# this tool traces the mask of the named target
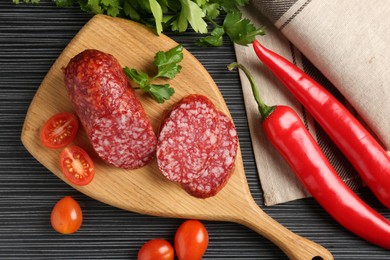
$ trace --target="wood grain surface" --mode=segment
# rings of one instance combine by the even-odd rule
[[[48,71],[64,49],[84,25],[91,19],[93,15],[82,12],[77,4],[68,8],[57,8],[52,0],[40,0],[40,5],[24,4],[14,5],[11,0],[0,1],[0,260],[45,260],[136,259],[138,250],[148,240],[160,237],[172,242],[176,229],[185,220],[176,218],[157,217],[120,209],[98,201],[80,192],[64,182],[34,158],[25,148],[20,139],[22,129],[27,110],[37,90]],[[223,46],[216,48],[203,48],[195,45],[195,41],[203,36],[190,29],[183,33],[164,32],[171,38],[181,44],[195,56],[209,72],[222,94],[237,128],[246,178],[252,195],[258,205],[269,215],[296,233],[325,246],[338,260],[389,260],[390,252],[368,243],[347,231],[337,223],[311,198],[303,199],[268,207],[264,205],[263,192],[260,186],[238,73],[227,71],[226,66],[230,63],[236,61],[233,45],[227,37],[223,37]],[[241,224],[231,222],[203,220],[210,237],[209,245],[203,259],[224,260],[228,259],[273,260],[288,259],[284,253],[267,239]],[[56,233],[50,225],[50,212],[55,203],[65,195],[70,195],[78,201],[83,209],[84,219],[81,229],[70,237]],[[356,191],[361,197],[386,217],[390,219],[390,211],[382,206],[367,188]],[[224,15],[215,21],[222,25]],[[311,67],[311,75],[318,73]]]
[[[233,221],[247,226],[269,239],[282,249],[292,259],[311,259],[315,257],[322,259],[333,259],[332,255],[324,248],[291,232],[264,213],[253,200],[248,187],[243,166],[240,149],[238,151],[234,173],[226,186],[216,196],[205,199],[199,199],[189,195],[178,185],[168,181],[160,174],[155,160],[146,166],[136,170],[126,170],[111,166],[100,160],[94,153],[83,131],[74,143],[83,147],[91,154],[95,164],[96,173],[92,182],[85,186],[79,186],[68,183],[76,189],[97,200],[119,208],[140,213],[166,217],[185,218],[193,218],[205,220]],[[127,20],[100,15],[95,15],[80,31],[64,50],[49,71],[39,88],[28,110],[22,132],[21,138],[25,147],[33,156],[53,173],[66,182],[66,178],[62,175],[58,162],[59,151],[53,151],[42,146],[38,138],[41,127],[50,116],[62,111],[74,112],[64,85],[62,68],[66,67],[70,59],[85,49],[97,49],[115,56],[122,65],[147,71],[153,71],[152,61],[155,53],[175,47],[178,43],[163,35],[157,36],[145,26]],[[209,97],[218,109],[229,115],[229,111],[218,88],[207,71],[193,55],[184,49],[184,57],[181,63],[183,69],[177,77],[170,82],[175,89],[175,95],[168,103],[158,104],[146,95],[138,94],[155,131],[157,132],[163,113],[184,96],[193,93],[203,94]]]

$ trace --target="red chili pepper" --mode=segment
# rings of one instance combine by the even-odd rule
[[[253,47],[258,57],[284,84],[295,96],[321,126],[355,168],[364,181],[376,196],[386,207],[390,208],[390,157],[377,141],[343,105],[323,87],[297,67],[286,59],[262,46],[258,41],[253,41]]]
[[[257,85],[247,69],[239,63],[233,63],[228,66],[229,70],[237,67],[244,71],[248,78],[251,84],[253,94],[258,105],[260,113],[262,117],[262,125],[268,138],[273,145],[285,159],[303,184],[310,193],[325,210],[337,221],[347,229],[366,240],[383,248],[390,249],[390,222],[360,199],[341,179],[332,167],[330,163],[306,128],[303,122],[294,110],[286,106],[268,106],[264,104],[259,95]]]

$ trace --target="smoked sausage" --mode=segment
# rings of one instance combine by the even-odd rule
[[[214,105],[207,97],[197,94],[192,94],[185,97],[175,105],[164,120],[158,137],[157,148],[157,160],[158,166],[162,174],[168,179],[181,185],[188,194],[200,198],[207,198],[215,195],[225,186],[233,172],[234,164],[237,153],[238,143],[237,133],[234,125],[230,118],[216,109]]]
[[[95,49],[86,49],[72,58],[65,69],[65,84],[75,110],[95,151],[104,161],[117,167],[135,169],[144,166],[154,158],[156,147],[157,139],[145,112],[134,91],[131,87],[118,61],[111,55]]]

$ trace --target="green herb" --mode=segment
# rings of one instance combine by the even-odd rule
[[[23,2],[27,3],[38,4],[39,4],[40,0],[24,0]],[[22,1],[20,0],[11,0],[14,2],[12,3],[18,4]]]
[[[260,28],[256,28],[248,19],[242,19],[240,8],[247,4],[249,0],[53,0],[58,7],[69,7],[78,4],[83,11],[94,14],[105,14],[115,17],[120,17],[136,21],[144,24],[155,29],[158,35],[167,30],[175,32],[182,32],[187,31],[190,26],[196,33],[209,34],[196,42],[200,46],[221,46],[223,43],[223,36],[226,35],[234,42],[238,44],[246,45],[252,42],[256,35],[264,35],[264,30]],[[12,0],[17,4],[21,2],[38,4],[40,0]],[[222,25],[218,25],[215,21],[220,15],[224,15],[224,20]]]
[[[256,35],[264,35],[265,33],[263,29],[258,29],[247,19],[242,19],[241,13],[237,11],[234,11],[227,14],[223,26],[225,32],[230,38],[234,42],[238,44],[245,45],[251,43],[255,40]]]
[[[216,26],[211,33],[210,36],[208,36],[198,39],[199,40],[195,43],[199,46],[216,46],[214,47],[222,46],[223,44],[223,35],[225,34],[225,30],[224,28],[220,26]]]
[[[180,71],[182,67],[178,63],[182,61],[183,57],[183,52],[182,54],[183,47],[179,45],[165,52],[160,51],[156,54],[153,63],[157,68],[157,74],[151,78],[149,76],[147,73],[133,68],[131,69],[127,66],[123,69],[126,75],[138,85],[140,89],[150,94],[153,99],[159,103],[163,103],[171,97],[175,92],[173,88],[171,88],[169,84],[152,84],[156,79],[161,78],[173,79]]]

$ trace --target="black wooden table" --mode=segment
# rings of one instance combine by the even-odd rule
[[[175,231],[183,220],[154,217],[125,211],[100,203],[80,193],[57,178],[33,158],[24,148],[20,140],[21,129],[28,106],[46,73],[66,45],[91,16],[82,12],[77,6],[65,9],[56,8],[50,0],[42,0],[40,5],[13,4],[11,0],[1,0],[0,5],[0,259],[135,259],[140,245],[153,238],[162,237],[172,242]],[[224,46],[219,48],[198,48],[194,43],[199,35],[189,31],[182,34],[166,33],[193,53],[207,69],[219,87],[226,101],[238,130],[247,178],[255,200],[267,213],[293,231],[322,245],[332,252],[336,259],[390,259],[390,252],[369,244],[345,230],[329,217],[313,199],[306,199],[270,207],[264,207],[261,190],[255,164],[238,74],[226,71],[226,65],[236,60],[233,45],[226,40]],[[210,240],[204,259],[287,259],[282,251],[261,236],[243,226],[234,223],[212,222],[204,221],[209,232]],[[80,202],[84,213],[84,224],[76,234],[66,236],[57,233],[50,227],[50,213],[55,202],[66,195],[70,195]],[[382,207],[366,188],[358,192],[367,202],[390,219],[390,212]]]

